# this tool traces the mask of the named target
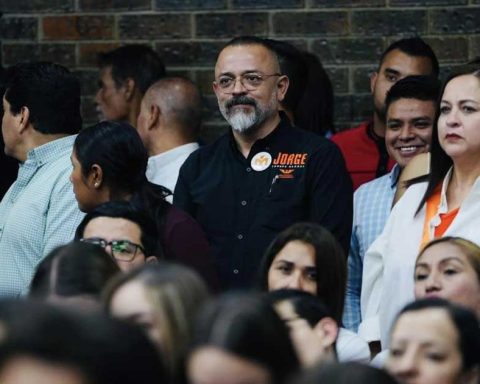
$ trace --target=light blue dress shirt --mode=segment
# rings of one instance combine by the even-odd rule
[[[27,159],[19,168],[18,178],[10,188],[0,204],[0,297],[17,296],[28,291],[29,285],[37,264],[53,249],[72,240],[76,229],[83,216],[78,207],[69,178],[72,169],[70,159],[75,136],[68,136],[37,147],[27,153]]]
[[[381,234],[390,213],[400,170],[399,166],[396,164],[390,173],[360,186],[354,193],[354,213],[350,249],[348,259],[348,274],[345,303],[343,318],[343,323],[344,327],[352,331],[357,332],[361,319],[360,300],[362,281],[363,263],[363,259],[366,252],[375,239]]]

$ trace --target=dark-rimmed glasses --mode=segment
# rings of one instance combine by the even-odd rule
[[[251,91],[255,90],[261,86],[268,78],[276,76],[283,76],[279,73],[269,74],[254,73],[248,72],[236,77],[229,75],[222,75],[217,79],[215,80],[215,84],[224,92],[232,92],[238,79],[242,85],[247,91]]]
[[[139,248],[145,255],[145,249],[140,245],[132,242],[128,240],[118,240],[106,241],[105,239],[93,237],[94,238],[83,238],[79,240],[86,243],[98,245],[104,249],[109,245],[111,250],[111,255],[115,260],[129,262],[133,261]]]

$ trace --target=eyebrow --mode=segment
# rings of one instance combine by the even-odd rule
[[[394,75],[400,75],[400,72],[397,70],[390,68],[386,67],[388,68],[385,68],[384,72],[387,73]]]
[[[249,70],[243,71],[240,75],[240,76],[251,73],[256,73],[263,74],[263,72],[259,70],[255,70],[251,69],[253,70]],[[228,76],[235,77],[235,75],[231,72],[222,72],[224,73],[220,73],[219,76]]]
[[[439,263],[440,264],[444,264],[451,261],[457,261],[461,263],[463,265],[465,264],[463,260],[460,258],[456,256],[450,256],[446,258],[441,260]],[[417,263],[415,267],[415,268],[420,267],[424,267],[429,268],[429,264],[425,263],[427,262],[423,262],[421,263]]]

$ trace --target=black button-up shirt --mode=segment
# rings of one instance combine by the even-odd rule
[[[341,154],[335,144],[324,138],[291,126],[285,115],[281,114],[281,124],[266,137],[255,142],[247,159],[241,154],[231,131],[211,144],[192,153],[181,168],[174,195],[174,204],[191,214],[201,225],[209,238],[223,288],[239,288],[248,287],[255,277],[263,254],[275,235],[292,224],[301,221],[316,222],[331,230],[348,253],[352,220],[352,185]]]

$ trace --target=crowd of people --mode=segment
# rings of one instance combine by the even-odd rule
[[[342,383],[473,384],[480,383],[480,225],[480,61],[474,61],[441,84],[436,54],[419,36],[394,41],[383,53],[371,78],[373,117],[355,128],[334,133],[332,85],[318,57],[284,42],[244,35],[229,41],[218,53],[212,82],[220,112],[230,127],[225,134],[207,146],[198,139],[203,113],[202,95],[193,80],[168,75],[160,56],[148,46],[126,45],[98,55],[99,79],[96,99],[100,122],[82,128],[80,82],[68,68],[49,62],[18,63],[6,69],[2,76],[3,113],[2,135],[7,161],[1,158],[2,188],[13,181],[0,202],[0,383],[101,384],[113,383],[268,384]]]

